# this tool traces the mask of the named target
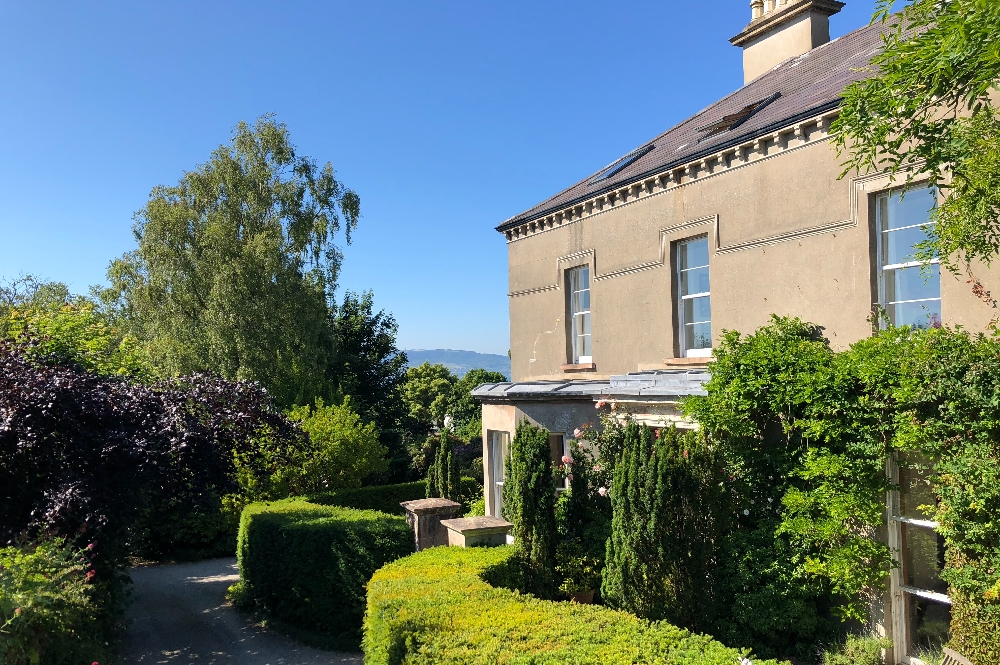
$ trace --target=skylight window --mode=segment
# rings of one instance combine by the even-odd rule
[[[592,182],[596,182],[610,178],[620,172],[643,156],[655,149],[655,145],[649,144],[632,152],[613,163],[607,167],[595,177]]]
[[[745,107],[739,111],[725,116],[717,122],[697,130],[707,134],[699,140],[704,140],[735,129],[742,125],[758,112],[780,97],[780,92],[765,99],[756,102]]]

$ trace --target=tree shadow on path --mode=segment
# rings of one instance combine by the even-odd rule
[[[225,597],[228,587],[238,580],[236,559],[228,558],[185,564],[157,565],[135,568],[130,573],[134,582],[132,603],[127,614],[128,627],[123,644],[121,662],[125,665],[139,665],[196,663],[207,665],[237,664],[242,665],[298,665],[361,664],[363,656],[318,650],[297,643],[286,637],[265,630],[228,604]]]

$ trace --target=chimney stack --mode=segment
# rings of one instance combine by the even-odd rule
[[[751,22],[740,34],[730,40],[735,46],[742,47],[744,52],[744,80],[748,83],[787,59],[799,56],[830,41],[829,17],[839,12],[845,4],[837,0],[751,0]]]

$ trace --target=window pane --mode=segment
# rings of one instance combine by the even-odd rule
[[[907,594],[908,603],[907,612],[908,616],[910,639],[910,655],[920,657],[927,662],[933,660],[925,656],[940,654],[942,648],[950,639],[951,608],[947,605],[913,595]]]
[[[711,323],[699,323],[701,324],[685,325],[685,349],[689,350],[698,349],[707,349],[712,348],[712,340]]]
[[[930,520],[930,516],[918,508],[922,506],[937,506],[937,500],[929,481],[926,472],[916,468],[900,468],[901,493],[900,491],[900,510],[901,516],[913,519]]]
[[[681,273],[681,295],[685,296],[698,293],[706,293],[710,292],[710,283],[709,268],[705,267],[687,271]]]
[[[897,190],[887,197],[887,202],[881,207],[883,229],[893,229],[921,224],[929,220],[931,211],[936,207],[936,194],[934,188],[924,188],[907,191],[904,195]]]
[[[887,303],[935,298],[940,298],[940,269],[938,265],[934,264],[929,266],[920,266],[884,271],[885,287],[885,297]],[[925,277],[923,270],[930,276]]]
[[[680,270],[686,270],[692,268],[707,266],[709,262],[708,238],[706,237],[681,243],[680,252]]]
[[[931,529],[908,524],[902,524],[904,548],[904,577],[907,586],[948,595],[948,585],[939,576],[944,565],[945,549],[943,537]]]
[[[882,265],[892,265],[913,261],[914,246],[927,238],[927,226],[914,227],[897,231],[888,231],[882,233]]]
[[[582,335],[586,333],[585,326],[585,321],[586,315],[578,315],[573,318],[574,324],[574,335],[578,336]]]
[[[578,286],[578,290],[588,290],[590,285],[589,276],[589,267],[582,267],[577,269],[577,271],[579,278]]]
[[[582,315],[583,323],[583,333],[589,336],[591,333],[591,317],[589,313]]]
[[[580,356],[588,357],[592,357],[593,353],[592,352],[591,343],[592,337],[588,334],[581,338],[582,342],[582,350]]]
[[[688,299],[683,301],[684,313],[684,323],[689,324],[711,322],[711,317],[710,296]]]
[[[887,307],[889,318],[892,324],[896,326],[909,326],[916,329],[925,329],[938,328],[942,327],[941,304],[939,300],[921,302],[894,304]]]

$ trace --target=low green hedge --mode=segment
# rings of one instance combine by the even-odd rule
[[[309,496],[309,502],[321,505],[335,506],[365,510],[375,510],[392,515],[405,515],[400,503],[425,498],[426,494],[426,484],[423,480],[414,482],[392,485],[365,487]]]
[[[366,510],[377,510],[388,514],[401,515],[406,514],[399,503],[426,498],[426,481],[421,481],[392,485],[365,487],[309,496],[308,501],[316,504],[336,506]],[[461,478],[462,500],[472,504],[482,493],[481,483],[472,478]]]
[[[362,511],[290,500],[273,503],[249,505],[242,513],[238,542],[240,581],[230,593],[239,606],[255,608],[291,627],[337,637],[358,644],[365,604],[366,585],[374,572],[387,563],[413,552],[413,535],[404,518],[373,511]]]
[[[366,665],[530,664],[619,665],[737,665],[749,652],[727,647],[707,636],[693,634],[664,622],[648,622],[628,613],[597,606],[545,601],[509,589],[492,586],[485,579],[516,586],[518,568],[513,547],[494,548],[433,548],[389,564],[377,572],[369,583],[363,645]],[[754,660],[755,665],[775,662]]]

